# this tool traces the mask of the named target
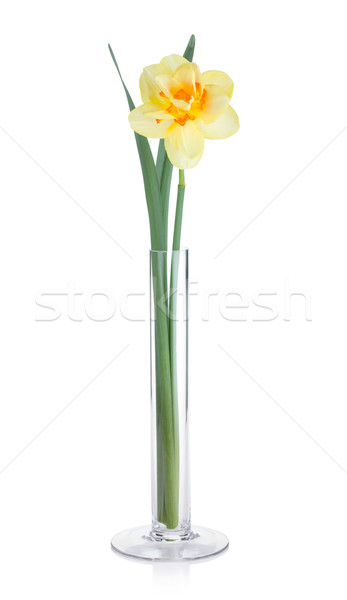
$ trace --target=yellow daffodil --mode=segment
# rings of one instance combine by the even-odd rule
[[[181,56],[173,54],[162,59],[160,63],[145,67],[140,78],[140,88],[143,104],[130,112],[129,123],[133,130],[147,138],[165,138],[165,149],[172,164],[181,170],[195,167],[201,159],[204,147],[204,138],[213,139],[221,139],[229,137],[239,130],[239,122],[237,114],[229,104],[233,91],[233,82],[227,74],[221,71],[212,70],[201,73],[198,66]]]
[[[186,427],[180,411],[186,409],[186,389],[180,385],[181,374],[179,364],[186,351],[186,347],[179,348],[180,338],[177,327],[178,306],[177,299],[181,271],[185,279],[187,274],[181,253],[181,234],[184,200],[186,193],[185,170],[197,166],[203,153],[205,138],[212,139],[228,138],[239,130],[238,116],[229,103],[233,93],[233,82],[227,74],[221,71],[207,71],[202,74],[193,60],[195,49],[195,36],[191,35],[183,57],[175,54],[164,57],[159,64],[145,67],[140,79],[140,87],[143,104],[137,109],[122,77],[117,61],[109,44],[109,50],[124,89],[130,111],[129,121],[133,130],[141,165],[149,219],[151,248],[151,333],[152,348],[151,391],[155,416],[152,438],[155,447],[153,477],[153,519],[164,540],[174,537],[178,528],[189,527],[189,507],[185,499],[186,469]],[[216,536],[220,540],[206,552],[204,541],[194,546],[190,557],[194,557],[195,547],[200,548],[199,557],[225,548],[225,536]],[[139,534],[138,554],[134,553],[133,532],[131,532],[128,554],[148,558],[149,545],[143,544],[143,534]],[[171,183],[173,170],[172,164],[179,169],[176,205],[172,207]],[[124,553],[124,533],[112,539],[113,548]],[[156,162],[148,138],[160,138]],[[185,544],[190,542],[177,543],[177,557]],[[196,220],[200,227],[200,221],[197,201]],[[168,218],[173,215],[172,228]],[[128,172],[134,172],[129,165]]]

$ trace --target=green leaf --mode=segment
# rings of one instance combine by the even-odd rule
[[[141,165],[144,183],[148,212],[150,225],[151,239],[151,249],[160,250],[164,249],[164,231],[162,217],[161,199],[159,181],[157,176],[156,169],[151,149],[147,138],[135,133],[135,137]],[[111,56],[116,67],[126,95],[130,111],[134,109],[135,105],[127,88],[122,77],[119,67],[110,44],[108,46]]]
[[[168,221],[169,200],[172,176],[173,166],[167,156],[165,148],[165,143],[162,138],[159,143],[156,165],[156,170],[159,183],[162,203],[163,226],[164,240],[164,249],[167,249]],[[193,34],[189,41],[183,56],[192,63],[195,46],[195,36]]]
[[[183,55],[188,61],[192,62],[195,48],[195,44],[196,40],[195,39],[195,34],[191,35],[191,36],[185,51]]]
[[[127,98],[130,111],[134,109],[135,105],[126,86],[121,74],[119,67],[112,49],[110,45],[111,44],[108,44],[108,48],[119,75],[121,81]]]

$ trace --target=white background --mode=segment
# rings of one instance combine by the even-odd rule
[[[347,480],[346,405],[346,155],[347,143],[346,16],[344,2],[278,1],[153,2],[70,1],[48,2],[3,0],[0,21],[1,90],[0,100],[1,228],[1,304],[0,541],[1,589],[3,599],[151,598],[328,599],[346,599]],[[157,62],[166,54],[182,53],[192,32],[197,36],[195,59],[200,68],[226,70],[236,82],[232,105],[240,116],[241,130],[232,139],[208,142],[199,167],[187,173],[183,241],[191,250],[191,276],[198,295],[191,298],[190,375],[193,522],[223,530],[230,539],[230,550],[218,559],[201,564],[164,566],[129,562],[110,552],[110,537],[119,530],[150,522],[149,399],[149,329],[146,296],[134,297],[124,311],[124,295],[147,290],[149,232],[141,175],[124,94],[106,46],[110,41],[135,102],[141,102],[137,82],[143,66]],[[225,293],[238,291],[250,308],[225,310]],[[111,294],[117,310],[112,318],[97,321],[107,308],[105,297],[90,298],[94,292]],[[55,320],[47,320],[54,313],[37,305],[46,293],[54,293]],[[265,302],[277,306],[271,311],[255,307],[253,300],[259,292],[271,294]],[[209,318],[204,319],[206,294],[212,293]],[[80,294],[71,306],[72,289]]]

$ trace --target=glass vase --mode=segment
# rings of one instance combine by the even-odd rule
[[[191,526],[190,503],[188,371],[188,311],[189,289],[189,253],[187,249],[172,251],[150,251],[150,344],[151,366],[151,419],[152,525],[138,527],[115,534],[111,543],[113,549],[128,556],[152,560],[190,560],[203,558],[220,553],[228,547],[228,540],[224,534],[201,526]]]

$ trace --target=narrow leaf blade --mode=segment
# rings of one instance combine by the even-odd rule
[[[146,198],[150,224],[151,238],[151,243],[152,249],[162,250],[164,241],[160,189],[154,161],[151,149],[147,138],[135,133],[135,137],[143,175]],[[126,95],[130,111],[134,109],[135,105],[122,77],[117,61],[110,45],[108,45],[109,50],[113,61],[116,67]]]

